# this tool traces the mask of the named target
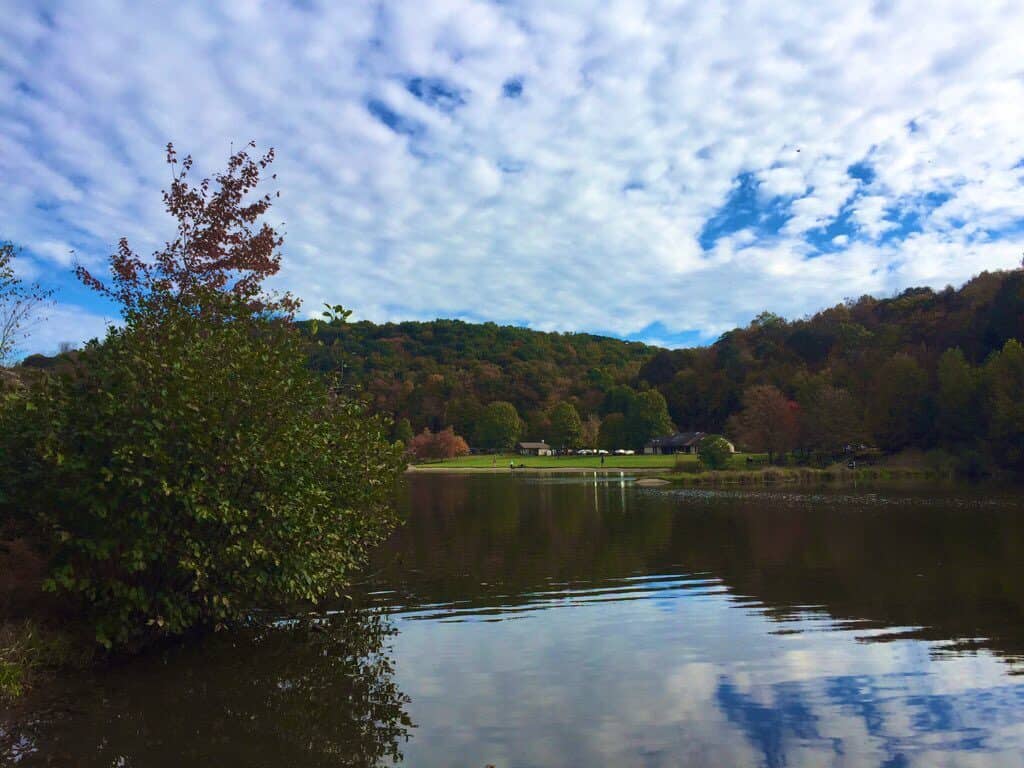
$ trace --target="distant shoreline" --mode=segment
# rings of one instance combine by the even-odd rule
[[[426,465],[409,465],[404,474],[564,474],[658,474],[665,475],[666,467],[617,467],[609,465],[599,468],[566,466],[562,467],[517,466],[513,469],[508,466],[482,467],[463,467],[440,464]]]
[[[517,466],[512,470],[508,466],[484,467],[455,466],[439,463],[430,465],[408,465],[405,474],[462,475],[540,475],[563,474],[625,476],[636,476],[640,485],[708,486],[729,485],[749,486],[767,484],[805,484],[868,481],[907,481],[911,480],[952,481],[957,479],[953,474],[929,469],[892,466],[866,466],[853,469],[836,466],[828,468],[790,467],[773,466],[754,469],[732,469],[713,471],[678,472],[666,467],[624,467],[606,466],[602,468],[584,467],[557,467]]]

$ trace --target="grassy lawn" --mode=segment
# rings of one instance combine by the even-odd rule
[[[661,456],[663,455],[605,456],[605,462],[602,467],[600,456],[521,456],[516,454],[469,456],[418,464],[416,468],[433,469],[508,469],[510,462],[514,462],[517,468],[522,465],[528,468],[559,469],[655,469],[669,470],[691,467],[696,468],[698,461],[697,455]],[[733,458],[733,469],[747,469],[746,454],[737,453]],[[678,458],[680,465],[676,464]]]

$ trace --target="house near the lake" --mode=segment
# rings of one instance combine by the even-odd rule
[[[708,434],[700,431],[693,432],[678,432],[671,435],[655,438],[646,443],[643,450],[643,454],[650,455],[693,454],[698,452],[700,442]],[[735,446],[730,442],[726,441],[729,446],[730,452],[735,452]]]
[[[521,442],[517,444],[517,450],[520,455],[527,456],[551,456],[554,452],[550,445],[543,441],[539,442]]]

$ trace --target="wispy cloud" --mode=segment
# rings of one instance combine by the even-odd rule
[[[281,199],[272,216],[286,225],[286,265],[277,282],[317,305],[341,301],[368,319],[478,317],[545,328],[656,334],[661,339],[706,339],[766,308],[795,316],[850,295],[888,292],[909,284],[957,282],[982,269],[1013,266],[1024,249],[1024,82],[1019,55],[1024,9],[1019,3],[879,2],[676,3],[636,0],[565,3],[426,0],[414,3],[23,3],[6,15],[0,37],[0,235],[24,244],[40,277],[64,287],[69,254],[97,266],[122,234],[147,251],[170,232],[158,192],[169,181],[161,150],[168,139],[195,155],[200,171],[216,171],[235,141],[276,147]],[[63,316],[110,313],[80,291],[63,293]],[[68,339],[80,336],[73,319],[60,331]]]

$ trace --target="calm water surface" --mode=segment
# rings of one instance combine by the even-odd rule
[[[637,488],[628,477],[412,476],[402,496],[409,519],[380,554],[352,598],[363,608],[332,614],[321,626],[234,635],[125,663],[96,677],[72,680],[30,712],[8,717],[0,735],[0,764],[105,766],[349,766],[401,764],[419,766],[1024,766],[1024,501],[1011,491],[871,488],[820,490],[685,491]]]

